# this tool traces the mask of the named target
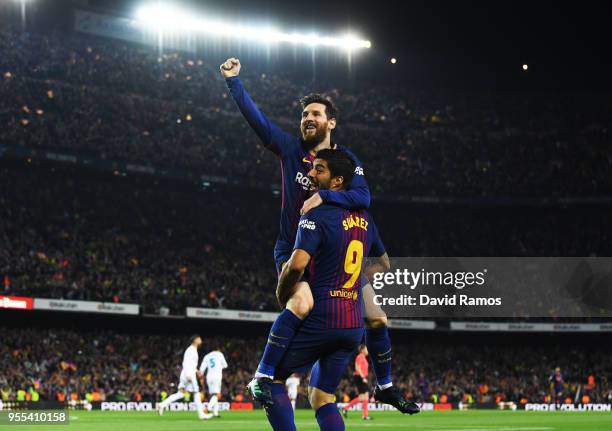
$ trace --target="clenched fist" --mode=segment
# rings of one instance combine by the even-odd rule
[[[239,59],[235,58],[230,58],[220,65],[220,70],[224,78],[234,77],[239,75],[241,66]]]

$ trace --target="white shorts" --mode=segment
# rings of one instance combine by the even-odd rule
[[[209,395],[219,394],[221,391],[222,378],[215,376],[209,377],[207,375],[206,382],[208,387],[208,391]]]
[[[195,373],[190,374],[183,372],[181,372],[179,384],[177,389],[183,389],[187,391],[192,393],[199,392],[198,380]]]
[[[294,390],[288,390],[288,396],[290,400],[295,400],[297,397],[297,388]]]

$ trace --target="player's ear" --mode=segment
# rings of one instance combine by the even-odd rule
[[[344,177],[342,176],[336,176],[332,178],[333,185],[338,187],[343,185],[344,183]]]
[[[328,120],[328,129],[331,130],[335,129],[336,125],[336,118],[332,118]]]

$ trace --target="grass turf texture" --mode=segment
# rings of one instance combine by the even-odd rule
[[[395,412],[370,412],[374,420],[366,422],[360,419],[360,412],[351,412],[345,421],[347,430],[389,430],[406,429],[412,431],[599,431],[612,430],[612,412],[568,412],[562,411],[548,412],[500,411],[470,411],[424,412],[414,416],[403,416]],[[70,424],[66,426],[22,425],[15,427],[3,427],[21,431],[64,430],[93,431],[111,430],[116,431],[189,431],[193,430],[222,431],[242,430],[249,431],[267,431],[271,429],[262,410],[248,411],[223,412],[221,418],[198,422],[194,412],[167,412],[161,417],[155,412],[70,411]],[[318,430],[312,410],[297,410],[296,423],[298,430]]]

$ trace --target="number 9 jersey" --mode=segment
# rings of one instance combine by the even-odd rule
[[[356,328],[363,327],[363,308],[362,287],[368,280],[362,276],[364,257],[370,256],[379,257],[385,254],[385,249],[373,220],[367,210],[348,210],[332,205],[321,205],[300,218],[294,248],[306,251],[311,257],[306,273],[314,298],[314,308],[306,319],[304,325],[321,328]]]

